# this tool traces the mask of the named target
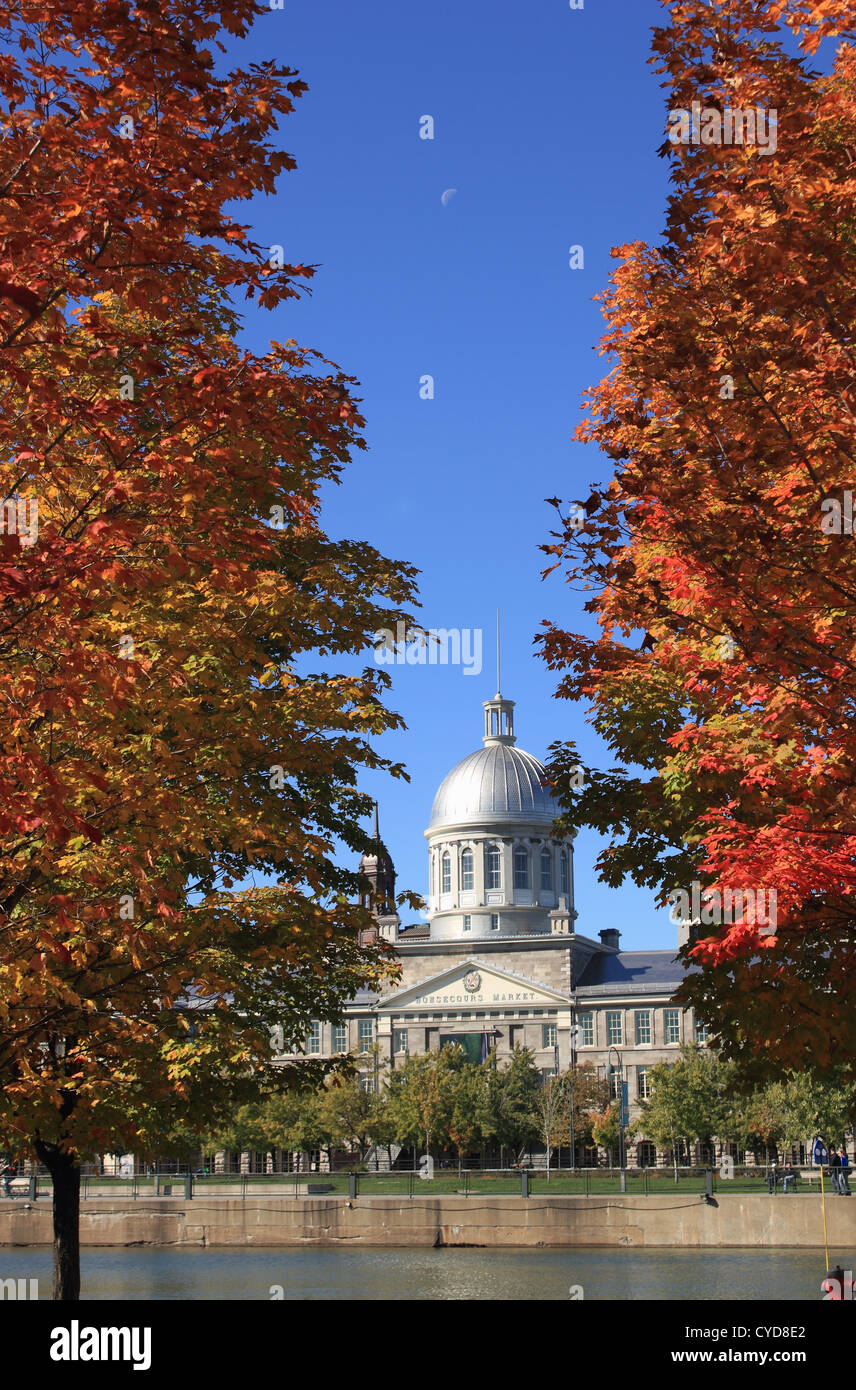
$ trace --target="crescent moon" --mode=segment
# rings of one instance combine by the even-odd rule
[[[456,194],[458,190],[454,187],[449,189],[445,190],[441,196],[441,202],[445,208],[448,204],[448,203],[454,194]]]

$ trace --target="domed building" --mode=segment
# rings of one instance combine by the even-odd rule
[[[428,830],[430,884],[429,913],[431,939],[436,941],[501,939],[551,934],[553,912],[564,918],[574,917],[572,881],[573,849],[571,839],[557,840],[551,830],[560,810],[545,783],[545,769],[537,759],[517,747],[513,727],[514,704],[498,695],[485,703],[485,730],[482,746],[451,769],[437,791]]]
[[[440,782],[425,833],[428,850],[428,920],[402,929],[394,904],[395,870],[375,817],[374,844],[359,866],[370,886],[364,901],[374,909],[378,934],[395,946],[402,978],[383,995],[364,991],[351,1002],[346,1024],[315,1023],[305,1051],[325,1055],[350,1051],[367,1054],[366,1086],[378,1086],[381,1068],[395,1068],[410,1054],[433,1050],[454,1039],[477,1062],[495,1048],[500,1067],[517,1044],[531,1049],[544,1076],[589,1060],[603,1075],[610,1060],[620,1062],[629,1113],[648,1095],[648,1072],[657,1061],[674,1059],[682,1042],[706,1039],[689,1010],[675,1003],[672,995],[684,972],[671,950],[621,951],[619,930],[578,931],[574,900],[574,837],[556,835],[553,825],[559,813],[540,760],[516,745],[513,702],[498,695],[484,703],[484,728],[481,746],[460,761]],[[650,1162],[654,1147],[641,1142],[629,1154],[630,1161]]]

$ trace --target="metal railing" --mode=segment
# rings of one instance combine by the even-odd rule
[[[819,1192],[819,1170],[797,1169],[786,1184],[781,1171],[765,1166],[734,1168],[730,1177],[714,1167],[644,1168],[587,1167],[573,1170],[526,1166],[505,1169],[458,1168],[409,1170],[366,1171],[350,1170],[256,1174],[205,1173],[141,1174],[124,1177],[84,1173],[81,1177],[81,1199],[92,1200],[229,1199],[255,1197],[301,1198],[356,1197],[474,1196],[483,1195],[541,1197],[626,1195],[645,1197],[679,1192],[705,1198],[752,1193],[779,1195]],[[35,1201],[51,1198],[51,1177],[40,1173],[10,1180],[10,1197]]]

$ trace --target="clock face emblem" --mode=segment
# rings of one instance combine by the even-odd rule
[[[464,978],[464,987],[467,992],[474,993],[480,989],[481,985],[481,977],[479,971],[470,971]]]

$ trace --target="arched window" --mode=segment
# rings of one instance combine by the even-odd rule
[[[542,891],[551,891],[553,886],[552,865],[552,857],[549,850],[545,848],[542,851],[540,857],[540,878]]]
[[[461,860],[461,886],[462,890],[467,891],[472,890],[474,886],[474,862],[473,853],[470,848],[465,848],[462,853]]]
[[[441,892],[447,894],[451,892],[451,861],[449,851],[443,853],[441,864],[442,864],[441,877]]]
[[[569,892],[568,861],[567,855],[563,850],[560,857],[560,893],[567,896]]]
[[[525,848],[519,847],[514,850],[513,860],[514,870],[514,889],[529,889],[529,855]]]
[[[485,883],[486,889],[501,889],[501,854],[500,847],[495,844],[489,844],[485,851]]]

